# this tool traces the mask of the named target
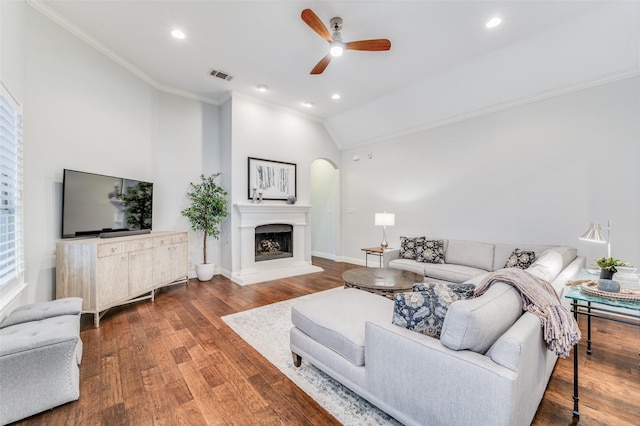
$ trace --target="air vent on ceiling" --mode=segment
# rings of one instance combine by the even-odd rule
[[[220,78],[227,81],[231,81],[233,78],[234,77],[230,75],[221,71],[215,70],[215,69],[210,72],[210,75]]]

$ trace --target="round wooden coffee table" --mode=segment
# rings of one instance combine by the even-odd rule
[[[390,268],[358,268],[345,271],[342,275],[345,288],[357,288],[387,297],[392,299],[394,293],[410,291],[414,283],[419,283],[424,281],[424,276],[408,271]]]

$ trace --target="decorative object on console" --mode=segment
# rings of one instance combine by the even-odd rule
[[[287,197],[287,204],[295,204],[297,200],[297,198],[296,197],[292,195],[292,196]]]
[[[434,283],[417,283],[413,285],[412,292],[398,293],[394,295],[394,306],[392,323],[399,326],[436,338],[440,337],[441,332],[447,310],[454,301],[470,299],[474,296],[475,285],[470,283],[463,284],[447,283]]]
[[[535,257],[535,252],[526,250],[522,250],[518,248],[516,248],[511,255],[505,264],[503,268],[510,268],[514,267],[522,269],[526,269],[534,263]]]
[[[297,178],[296,164],[249,157],[248,160],[248,173],[249,199],[253,199],[252,189],[256,187],[259,197],[262,192],[261,200],[287,200],[289,196],[297,196],[296,180]]]
[[[395,226],[395,213],[388,213],[384,212],[382,213],[375,213],[375,217],[374,220],[375,226],[382,226],[383,230],[383,238],[380,246],[384,248],[388,247],[388,244],[386,240],[386,226]]]
[[[186,194],[190,202],[190,206],[181,211],[182,215],[188,218],[193,231],[203,231],[203,263],[196,263],[196,273],[200,281],[207,281],[212,278],[215,270],[215,262],[207,263],[207,235],[219,239],[219,230],[218,226],[227,215],[226,191],[215,183],[215,179],[221,174],[217,173],[206,177],[201,174],[201,182],[197,184],[190,183],[191,191]]]

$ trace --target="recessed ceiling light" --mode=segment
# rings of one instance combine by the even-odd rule
[[[313,107],[314,105],[313,103],[306,101],[304,102],[302,102],[302,106],[309,108]]]
[[[334,94],[330,97],[334,100],[339,100],[341,97],[341,95],[337,93]]]
[[[175,29],[171,31],[171,34],[174,38],[179,39],[185,39],[186,37],[185,33],[180,30],[176,29]]]
[[[485,23],[486,28],[492,28],[496,27],[501,24],[502,20],[502,19],[498,17],[494,17]]]
[[[256,85],[256,90],[260,91],[258,92],[266,93],[268,91],[268,87],[265,85],[258,85],[257,87]]]

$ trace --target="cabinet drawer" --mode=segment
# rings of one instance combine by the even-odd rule
[[[126,242],[126,251],[129,252],[147,249],[153,247],[153,242],[150,238],[146,238],[144,239],[138,239]]]
[[[188,238],[187,233],[179,233],[172,235],[172,243],[175,244],[180,243],[187,242]]]
[[[126,242],[114,242],[112,243],[98,244],[97,257],[102,257],[116,255],[114,254],[126,253],[127,251]]]

